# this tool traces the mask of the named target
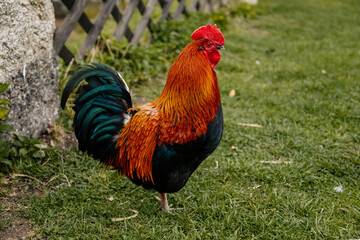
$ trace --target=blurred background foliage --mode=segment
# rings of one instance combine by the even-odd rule
[[[108,65],[116,69],[123,77],[131,88],[136,88],[155,80],[165,81],[167,72],[171,64],[188,42],[193,31],[198,27],[209,23],[215,24],[224,31],[229,23],[229,17],[239,16],[245,19],[256,17],[256,6],[235,1],[213,13],[189,13],[176,20],[157,20],[161,13],[161,9],[158,5],[152,17],[151,33],[145,33],[139,46],[130,46],[126,40],[116,41],[111,36],[116,26],[116,22],[112,17],[107,21],[96,46],[94,46],[85,59],[76,58],[67,66],[62,59],[58,57],[59,83],[59,96],[71,75],[82,65],[92,61]],[[3,125],[1,121],[6,119],[9,110],[4,105],[12,104],[4,99],[0,99],[0,132],[8,132],[4,135],[9,136],[13,134],[13,138],[0,136],[0,172],[5,173],[14,171],[14,163],[24,159],[39,158],[45,154],[41,146],[42,141],[11,133],[15,130],[11,126]],[[72,121],[74,113],[71,108],[78,93],[76,90],[70,97],[66,108],[61,111],[61,116],[57,124],[53,124],[57,131],[49,133],[56,143],[58,137],[53,136],[62,135],[64,131],[72,132]],[[78,24],[67,42],[67,47],[75,53],[87,35]],[[91,1],[84,11],[90,19],[94,20],[99,12],[101,1]],[[141,14],[137,9],[129,24],[130,28],[135,29],[141,18]],[[0,94],[7,89],[8,84],[0,84]],[[61,15],[55,20],[58,27],[65,15]],[[121,1],[118,7],[125,9],[127,1]],[[170,12],[174,13],[176,7],[175,3]]]

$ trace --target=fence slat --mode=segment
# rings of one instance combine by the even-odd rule
[[[154,11],[157,1],[158,0],[149,0],[142,18],[136,29],[134,36],[130,43],[130,44],[135,45],[137,45],[139,41],[141,36],[149,22],[153,11]]]
[[[87,35],[76,56],[82,57],[91,49],[96,42],[107,20],[111,14],[114,18],[117,24],[113,37],[119,41],[125,36],[130,45],[137,45],[147,26],[151,34],[148,44],[151,42],[152,32],[152,18],[153,12],[158,2],[162,9],[159,20],[167,20],[171,19],[170,9],[175,0],[128,0],[125,10],[122,14],[116,4],[119,0],[101,0],[103,4],[93,24],[84,11],[90,0],[61,0],[65,6],[69,9],[69,12],[55,33],[53,43],[56,54],[63,58],[66,63],[69,63],[74,56],[71,52],[65,45],[66,41],[78,22],[85,31]],[[230,3],[230,0],[177,0],[178,4],[173,17],[174,19],[179,18],[181,14],[187,15],[188,12],[195,11],[203,12],[207,10],[214,11],[221,7]],[[142,16],[140,21],[134,32],[129,28],[129,23],[137,7]],[[186,3],[189,3],[188,7]]]
[[[159,0],[160,4],[163,9],[163,10],[160,17],[159,16],[159,20],[163,20],[166,19],[171,18],[171,16],[169,12],[170,10],[171,5],[173,1],[174,0],[163,1],[165,0]]]
[[[63,46],[60,51],[58,55],[64,60],[65,64],[69,64],[74,57],[74,56],[70,50],[64,45]]]
[[[117,0],[107,0],[102,7],[95,20],[93,26],[90,30],[85,40],[79,50],[77,54],[77,56],[82,58],[86,53],[86,52],[92,48],[101,32],[106,21],[109,17],[113,8],[114,8],[116,1]]]
[[[122,18],[115,31],[113,35],[116,40],[120,41],[125,32],[132,15],[136,8],[140,0],[133,0],[129,2],[124,11],[123,17]]]
[[[116,22],[119,23],[121,20],[123,16],[116,5],[115,5],[111,13],[111,14]],[[127,25],[125,32],[125,36],[129,42],[132,39],[133,35],[133,33],[129,27]],[[101,0],[104,2],[106,2],[106,0]]]
[[[212,14],[214,12],[214,8],[215,0],[209,0],[209,9]]]
[[[78,21],[78,22],[85,32],[88,33],[92,27],[93,25],[92,23],[87,16],[83,13],[82,13]],[[63,4],[69,9],[67,10],[71,10],[72,7],[75,1],[76,0],[62,0]]]
[[[198,4],[198,0],[193,0],[190,4],[187,9],[189,12],[192,12],[196,10],[196,5]]]
[[[66,17],[65,16],[64,20],[54,35],[54,49],[56,54],[60,54],[59,53],[68,37],[78,21],[89,0],[84,0],[82,1],[76,1]]]
[[[220,9],[223,5],[223,0],[219,0],[218,8],[216,9]]]
[[[201,2],[198,10],[201,12],[205,11],[205,10],[208,0],[202,0]]]
[[[146,8],[143,3],[142,0],[140,0],[139,5],[138,3],[138,8],[141,14],[144,16],[145,12],[146,12]],[[152,32],[151,27],[152,23],[151,19],[149,19],[147,24],[148,28],[150,31],[151,32]]]
[[[186,0],[179,0],[179,3],[178,8],[177,8],[173,18],[176,19],[182,14],[185,8],[185,6]]]

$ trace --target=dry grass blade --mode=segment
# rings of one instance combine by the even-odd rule
[[[65,81],[72,66],[74,62],[74,58],[73,57],[66,69],[62,82],[66,82]]]
[[[46,183],[48,184],[59,177],[61,175],[57,175],[53,177]]]
[[[115,59],[114,55],[111,49],[110,42],[111,44],[111,39],[106,39],[105,43],[109,54],[114,61]]]
[[[65,178],[69,187],[71,187],[71,180],[70,182],[68,178],[65,174],[61,174],[59,175],[63,175]]]
[[[51,178],[46,184],[48,184],[59,177],[60,176],[64,176],[65,180],[66,178],[67,184],[70,188],[71,186],[71,182],[73,181],[69,181],[68,177],[64,174],[61,174],[57,175]]]
[[[138,216],[138,211],[134,210],[130,210],[135,213],[135,214],[128,217],[120,218],[114,218],[110,219],[114,222],[117,222],[127,220],[134,218]]]
[[[243,126],[253,127],[257,128],[261,128],[264,127],[258,124],[243,123],[238,123],[238,125]]]
[[[129,201],[125,201],[125,202],[118,204],[118,206],[128,203],[129,203]]]
[[[15,178],[16,177],[24,177],[29,178],[38,182],[42,184],[43,185],[45,185],[45,183],[44,183],[38,179],[32,176],[22,174],[14,173],[10,175],[12,176],[11,177]]]
[[[288,161],[260,161],[261,163],[270,164],[289,164],[292,162]]]

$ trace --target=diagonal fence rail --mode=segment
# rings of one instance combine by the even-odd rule
[[[102,0],[102,4],[99,12],[93,22],[89,18],[84,11],[89,4],[89,0],[61,0],[69,11],[61,24],[57,29],[54,35],[54,47],[56,54],[64,60],[67,65],[74,57],[74,54],[64,45],[78,22],[87,35],[85,39],[82,43],[76,55],[80,58],[84,58],[87,52],[95,45],[100,34],[107,20],[112,16],[117,25],[113,34],[113,38],[120,41],[124,38],[132,45],[137,45],[146,29],[152,34],[151,26],[153,13],[158,4],[161,8],[161,13],[158,19],[161,20],[178,19],[183,13],[185,15],[189,12],[199,11],[200,12],[208,11],[212,12],[229,3],[231,0],[149,0],[145,1],[141,0],[129,0],[123,12],[121,12],[116,4],[118,0]],[[141,14],[141,19],[134,32],[130,29],[129,24],[132,17],[137,8]],[[170,9],[174,6],[176,6],[175,12],[171,13]],[[177,1],[177,5],[174,3]]]

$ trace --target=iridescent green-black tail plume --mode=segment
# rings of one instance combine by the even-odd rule
[[[62,109],[64,108],[68,97],[81,81],[85,80],[88,84],[82,87],[79,97],[76,99],[74,109],[76,113],[74,119],[74,125],[75,133],[79,143],[79,149],[93,155],[96,158],[104,161],[106,157],[114,153],[116,145],[117,138],[123,127],[132,116],[126,111],[132,107],[132,100],[127,85],[118,72],[108,66],[95,63],[90,63],[79,70],[70,78],[63,91],[61,102]]]

